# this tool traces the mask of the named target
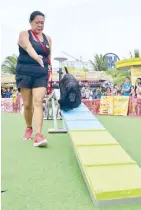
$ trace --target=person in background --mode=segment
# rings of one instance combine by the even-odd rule
[[[95,87],[92,91],[92,98],[93,100],[97,98],[96,94],[96,90]]]
[[[5,98],[6,90],[5,88],[1,88],[1,97],[4,98]]]
[[[117,96],[121,96],[122,94],[121,95],[121,91],[120,88],[117,92]]]
[[[138,82],[138,85],[136,90],[137,98],[137,115],[141,116],[141,82]]]
[[[85,89],[85,98],[88,99],[89,99],[91,95],[91,91],[89,86],[90,85],[86,84]]]
[[[129,106],[128,104],[130,112],[136,114],[137,112],[137,103],[135,90],[134,86],[131,86],[130,97],[129,102]]]
[[[114,85],[113,91],[112,95],[113,93],[113,96],[119,95],[118,94],[120,90],[120,89],[119,85],[115,84],[117,85]]]
[[[43,107],[43,118],[44,120],[47,119],[47,109],[48,111],[47,104],[47,94],[46,94],[43,100],[43,105],[42,103]]]
[[[85,88],[84,85],[81,89],[81,96],[83,100],[85,97]]]
[[[52,99],[54,99],[54,106],[56,113],[56,120],[58,117],[59,113],[59,109],[60,107],[57,99],[55,93],[54,89],[51,94],[47,97],[47,119],[53,119],[53,109],[52,104],[53,106],[52,102]]]
[[[141,82],[139,84],[138,82],[137,90],[136,88],[137,99],[141,99]]]
[[[136,94],[134,86],[131,86],[130,96],[133,98],[137,97],[136,96]]]
[[[93,97],[92,99],[93,95],[93,91],[90,87],[90,95],[89,100],[93,100]]]
[[[12,94],[12,98],[13,112],[16,113],[17,111],[17,94],[15,89],[14,89]]]
[[[112,91],[110,87],[108,87],[106,91],[106,96],[112,96]]]
[[[131,82],[129,77],[128,76],[125,80],[123,85],[121,89],[121,92],[123,96],[130,96],[131,86]]]
[[[47,140],[42,133],[43,117],[43,110],[42,103],[46,93],[46,89],[48,85],[48,73],[49,67],[51,63],[51,40],[49,36],[44,34],[43,32],[45,20],[45,15],[39,11],[34,11],[30,16],[30,23],[31,29],[29,30],[20,32],[19,37],[18,43],[19,47],[19,55],[17,63],[16,72],[16,81],[17,87],[21,94],[23,100],[24,108],[24,115],[26,123],[26,128],[24,136],[24,140],[30,140],[33,133],[32,121],[34,118],[35,130],[35,134],[33,146],[38,147],[46,147],[48,143]]]
[[[137,89],[137,88],[140,84],[141,82],[141,78],[139,78],[136,80],[135,87],[135,93]]]
[[[102,95],[102,88],[101,87],[97,89],[97,99],[101,99]]]
[[[12,94],[12,93],[9,88],[8,88],[5,93],[5,98],[11,98]]]

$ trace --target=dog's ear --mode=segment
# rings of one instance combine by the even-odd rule
[[[67,68],[68,67],[64,67],[66,74],[69,74],[69,72]]]

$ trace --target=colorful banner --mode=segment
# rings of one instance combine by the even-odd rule
[[[90,100],[86,99],[82,99],[82,101],[88,108],[93,114],[110,115],[114,115],[125,116],[129,115],[130,116],[141,116],[141,99],[137,99],[136,97],[118,96],[106,96],[108,97],[103,97],[100,99]],[[22,100],[20,96],[18,96],[14,104],[12,98],[1,98],[1,111],[4,112],[13,112],[17,113],[19,112],[23,113],[23,104]]]
[[[114,106],[113,115],[126,116],[127,116],[128,110],[129,97],[127,96],[114,96]]]
[[[1,112],[6,112],[13,113],[13,112],[15,113],[20,112],[21,106],[21,102],[20,98],[22,98],[18,96],[18,97],[15,98],[17,99],[13,98],[1,98]]]
[[[100,99],[90,100],[86,99],[82,99],[82,101],[88,108],[92,113],[96,115],[96,114],[107,115],[111,115],[128,116],[126,115],[133,116],[141,116],[141,99],[134,98],[125,96],[106,96],[108,97],[103,97]]]
[[[1,98],[1,111],[4,112],[13,112],[13,105],[12,98]]]
[[[102,96],[100,103],[100,114],[111,115],[113,114],[113,96]]]

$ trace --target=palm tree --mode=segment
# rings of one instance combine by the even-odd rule
[[[137,48],[136,50],[135,48],[134,53],[133,55],[130,51],[130,57],[133,58],[137,58],[141,57],[140,54],[139,50]]]
[[[7,73],[14,74],[15,76],[16,72],[17,58],[17,56],[15,55],[10,56],[6,57],[6,58],[1,67],[2,68],[2,72]]]
[[[132,72],[119,70],[115,68],[114,69],[110,69],[106,72],[107,74],[112,76],[113,80],[113,83],[116,84],[121,85],[125,79],[126,77],[130,77],[131,75],[131,73]]]
[[[140,57],[140,53],[139,50],[134,50],[134,54],[135,58],[139,58]]]
[[[91,65],[92,64],[94,72],[95,71],[107,71],[108,69],[108,63],[106,59],[103,59],[103,58],[102,54],[98,55],[97,53],[94,57],[94,61],[92,61],[90,60]]]

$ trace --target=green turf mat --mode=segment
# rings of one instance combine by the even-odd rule
[[[2,194],[2,210],[77,210],[141,210],[141,205],[124,206],[120,207],[96,208],[93,205],[86,186],[74,155],[70,140],[67,134],[48,134],[48,128],[52,128],[53,124],[51,121],[44,121],[44,126],[43,130],[49,141],[49,148],[45,149],[35,148],[32,147],[32,141],[25,142],[21,139],[24,131],[24,123],[23,116],[19,114],[9,114],[7,113],[2,115],[2,190],[9,190]],[[123,147],[141,167],[141,130],[140,132],[141,118],[111,117],[100,116],[99,118],[104,125],[120,143]]]

